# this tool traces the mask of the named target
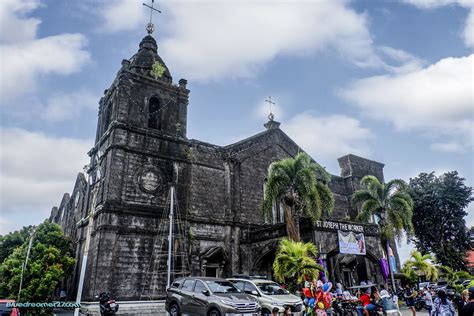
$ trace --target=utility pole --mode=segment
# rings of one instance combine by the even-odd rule
[[[29,243],[28,247],[27,252],[24,263],[22,265],[21,276],[18,294],[17,298],[17,302],[21,301],[20,300],[21,291],[23,283],[24,272],[26,268],[31,250],[32,246],[33,239],[36,229],[37,228],[33,228],[32,234],[31,234]]]

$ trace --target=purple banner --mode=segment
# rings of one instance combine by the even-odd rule
[[[387,260],[385,258],[381,258],[380,261],[381,271],[384,278],[385,282],[387,282],[389,273],[389,266]]]

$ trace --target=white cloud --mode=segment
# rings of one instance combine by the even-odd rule
[[[166,12],[163,16],[155,14],[155,24],[164,28],[164,32],[159,32],[159,36],[164,35],[159,40],[160,53],[175,72],[185,74],[188,79],[197,80],[215,80],[223,78],[241,78],[252,77],[263,67],[278,56],[303,56],[324,51],[334,51],[347,61],[361,67],[380,67],[392,72],[408,71],[419,65],[421,60],[405,52],[388,47],[374,47],[368,28],[368,19],[365,13],[360,14],[349,7],[348,1],[300,1],[296,2],[261,0],[232,2],[228,1],[165,1],[158,4]],[[148,10],[132,1],[121,0],[113,3],[105,2],[100,6],[99,14],[103,22],[101,28],[107,32],[116,32],[144,28],[148,19]],[[387,58],[399,65],[393,66],[385,62],[382,57]]]
[[[4,235],[8,233],[9,232],[13,231],[16,229],[11,229],[12,225],[12,223],[8,220],[1,215],[3,214],[0,214],[0,235]]]
[[[42,133],[32,132],[21,129],[1,129],[0,172],[0,208],[2,212],[2,221],[13,222],[15,216],[22,219],[23,223],[15,223],[17,228],[27,224],[32,224],[30,216],[44,218],[48,217],[52,206],[59,204],[64,192],[71,192],[78,172],[82,171],[84,165],[88,164],[88,158],[86,154],[93,144],[93,140],[51,137]]]
[[[452,141],[454,142],[440,143],[434,143],[430,145],[430,148],[434,151],[446,153],[463,153],[466,151],[463,145],[457,142]]]
[[[15,0],[4,0],[0,2],[0,31],[0,43],[5,43],[22,42],[32,40],[36,37],[37,28],[41,21],[37,19],[25,17],[26,14],[34,10],[40,6],[40,0],[25,0],[21,1]]]
[[[474,9],[471,9],[467,19],[463,34],[464,41],[466,45],[467,46],[473,48],[474,48]]]
[[[362,67],[377,67],[383,64],[373,51],[372,42],[367,26],[367,17],[363,14],[359,14],[348,7],[346,1],[308,1],[290,2],[261,0],[236,2],[224,1],[195,1],[163,2],[164,10],[170,18],[164,23],[166,30],[166,38],[160,40],[160,50],[169,65],[179,73],[186,74],[190,79],[199,80],[218,79],[224,77],[248,77],[254,75],[258,69],[276,57],[284,55],[301,56],[328,49],[333,49],[348,60]]]
[[[317,117],[309,113],[302,113],[295,116],[282,124],[282,129],[299,145],[315,159],[318,161],[323,160],[331,160],[349,153],[365,156],[370,154],[369,142],[372,137],[369,129],[362,127],[359,121],[356,119],[342,115],[335,115],[324,117]]]
[[[465,147],[473,146],[474,124],[474,92],[473,88],[474,80],[473,75],[474,55],[465,57],[457,58],[445,58],[428,67],[406,73],[397,73],[390,75],[383,75],[357,80],[339,92],[342,97],[359,108],[368,115],[376,119],[387,120],[393,123],[398,130],[419,130],[433,138],[441,138],[443,143],[458,141]],[[440,150],[444,146],[434,145],[434,149]]]
[[[49,98],[45,107],[41,112],[41,117],[48,121],[53,122],[65,121],[76,118],[80,115],[83,110],[97,110],[100,97],[86,91],[81,91],[69,94],[63,93],[59,93],[54,95]]]
[[[383,59],[390,59],[390,63],[384,63],[384,68],[388,71],[392,73],[405,73],[416,70],[421,69],[425,63],[425,61],[415,56],[410,54],[404,50],[396,49],[386,46],[381,46],[376,48],[380,55],[386,57]]]
[[[62,34],[36,39],[37,28],[40,21],[26,16],[39,6],[39,1],[26,0],[22,1],[8,1],[0,1],[0,12],[1,30],[0,45],[1,59],[0,68],[4,79],[0,81],[0,92],[3,105],[8,103],[6,101],[34,90],[41,75],[55,74],[66,75],[79,71],[82,66],[90,60],[90,54],[83,49],[87,44],[86,38],[81,34]],[[13,34],[8,34],[11,29]]]
[[[424,9],[434,9],[442,7],[448,5],[458,5],[465,8],[469,10],[469,14],[467,19],[465,25],[463,32],[461,35],[467,47],[474,48],[474,1],[470,0],[404,0],[404,2],[414,5],[419,8]]]
[[[100,8],[99,14],[103,20],[102,30],[106,32],[117,32],[133,30],[140,26],[145,28],[147,20],[147,14],[145,7],[141,6],[139,2],[128,0],[120,0],[116,1],[106,1],[104,5]]]

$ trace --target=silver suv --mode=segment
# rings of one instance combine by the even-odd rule
[[[219,316],[229,314],[236,315],[255,316],[260,314],[260,307],[257,300],[252,296],[242,293],[230,282],[224,279],[204,277],[187,277],[174,280],[171,286],[167,291],[165,306],[167,312],[174,316],[183,314],[213,316]]]
[[[301,298],[291,294],[285,289],[275,282],[270,280],[258,279],[229,278],[228,280],[232,282],[236,287],[245,293],[254,296],[259,302],[262,309],[262,315],[266,316],[271,314],[274,307],[278,308],[279,312],[283,312],[288,305],[293,315],[302,315],[303,311],[303,303]]]

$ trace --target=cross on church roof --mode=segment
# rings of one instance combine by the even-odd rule
[[[270,108],[270,112],[268,116],[269,120],[272,121],[274,120],[274,114],[272,112],[272,105],[277,104],[273,101],[272,100],[270,95],[268,98],[268,99],[265,100],[265,102],[269,103]]]
[[[161,13],[161,11],[155,8],[154,7],[154,0],[151,0],[151,6],[147,4],[143,3],[142,4],[150,9],[150,19],[148,24],[146,28],[147,31],[150,36],[152,34],[154,30],[154,26],[152,22],[152,17],[153,11],[157,11],[157,12]]]

